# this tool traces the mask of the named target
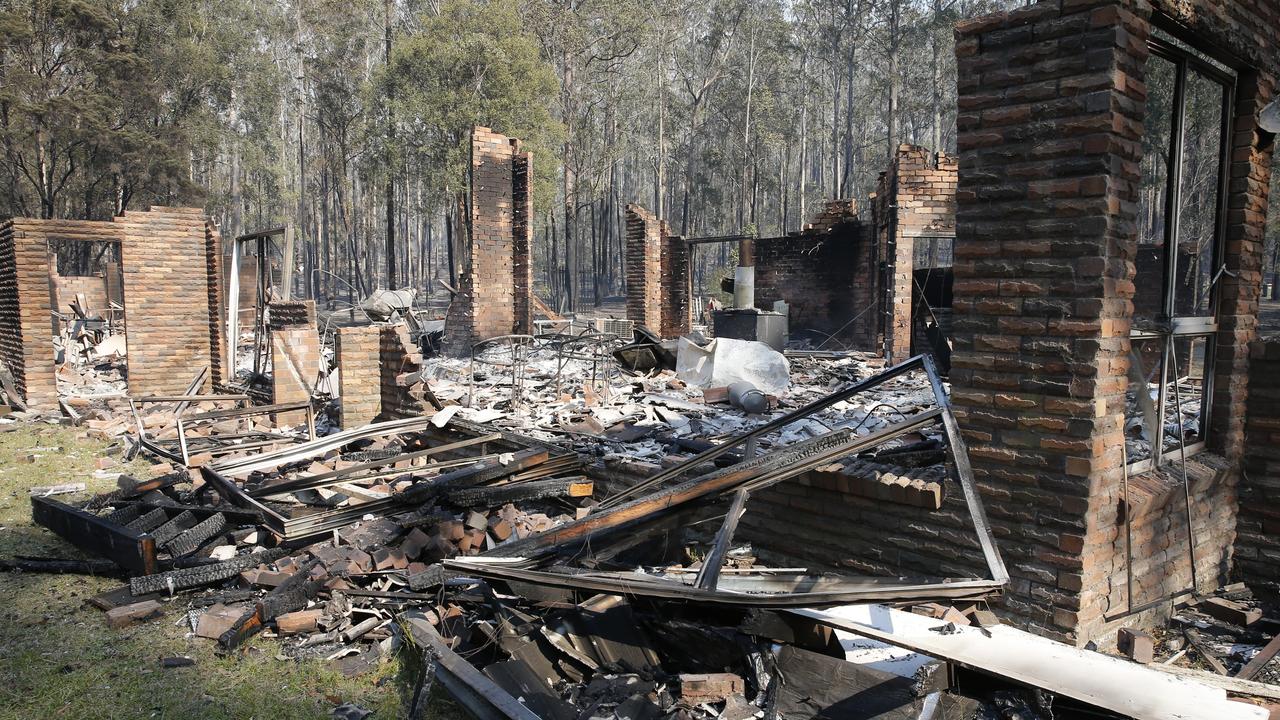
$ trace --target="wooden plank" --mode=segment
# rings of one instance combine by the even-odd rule
[[[541,720],[538,716],[452,650],[422,612],[414,611],[404,614],[405,623],[414,644],[431,653],[437,661],[437,677],[479,720]]]
[[[1222,598],[1213,597],[1200,602],[1195,608],[1221,621],[1241,627],[1247,627],[1262,618],[1262,611],[1258,608],[1252,608],[1236,602]]]
[[[1228,675],[1227,669],[1218,658],[1209,651],[1198,631],[1189,627],[1184,629],[1184,634],[1197,651],[1199,655],[1221,675]]]
[[[1248,662],[1235,677],[1245,680],[1252,680],[1255,675],[1280,651],[1280,635],[1277,635]]]
[[[107,625],[112,628],[123,628],[138,622],[159,616],[162,611],[162,606],[157,600],[149,599],[143,601],[110,609],[106,613]]]
[[[694,583],[699,589],[714,590],[717,583],[724,557],[735,533],[738,522],[745,510],[745,506],[750,494],[745,488],[740,488],[736,493],[729,509],[709,551],[704,557]]]
[[[269,497],[306,489],[314,489],[351,481],[351,477],[365,471],[379,469],[400,462],[413,460],[471,447],[488,442],[492,442],[502,439],[498,433],[483,436],[438,446],[381,460],[373,461],[337,470],[306,477],[257,489],[247,494],[253,497]],[[411,467],[393,471],[399,474],[406,474],[429,471],[433,468],[429,465],[420,467]]]

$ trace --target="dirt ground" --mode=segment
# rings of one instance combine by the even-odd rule
[[[258,637],[230,656],[217,656],[213,642],[190,635],[181,598],[158,619],[118,631],[107,628],[103,612],[86,603],[87,598],[121,585],[119,578],[10,573],[0,576],[0,720],[111,718],[257,718],[262,719],[329,718],[334,707],[347,701],[373,711],[373,718],[398,718],[412,687],[413,663],[392,658],[367,674],[348,679],[322,660],[302,662],[279,657],[277,640]],[[122,469],[146,477],[145,462],[130,468],[115,467],[95,479],[94,462],[106,452],[104,443],[86,439],[79,430],[48,425],[0,426],[0,558],[27,556],[84,557],[72,546],[31,522],[29,486],[84,481],[92,493],[113,489],[116,476]],[[461,710],[436,692],[430,712],[432,718],[464,717]],[[163,669],[160,658],[185,655],[196,660],[193,666]]]

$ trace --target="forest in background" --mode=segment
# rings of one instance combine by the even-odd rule
[[[829,198],[865,198],[900,142],[949,151],[955,146],[955,21],[1025,3],[1020,0],[661,0],[169,0],[2,0],[0,7],[0,215],[103,219],[152,204],[204,205],[228,237],[290,223],[298,243],[298,269],[308,295],[323,299],[385,286],[440,293],[455,281],[450,241],[458,224],[458,195],[466,186],[469,128],[480,124],[522,140],[535,155],[535,263],[539,294],[563,311],[591,305],[622,292],[623,207],[643,203],[686,237],[747,232],[772,235],[799,230]],[[698,278],[730,257],[703,252]]]

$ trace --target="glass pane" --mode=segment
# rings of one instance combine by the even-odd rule
[[[1203,420],[1203,401],[1210,344],[1209,336],[1175,337],[1173,341],[1174,354],[1168,375],[1169,381],[1165,389],[1164,439],[1163,444],[1165,451],[1176,450],[1182,443],[1193,444],[1204,439]]]
[[[1211,316],[1211,284],[1215,275],[1216,219],[1219,205],[1223,106],[1226,100],[1224,86],[1192,69],[1188,69],[1185,86],[1185,108],[1179,203],[1180,208],[1174,293],[1176,316]]]
[[[1168,166],[1172,145],[1173,96],[1177,69],[1174,63],[1156,55],[1150,55],[1147,66],[1148,93],[1143,141],[1142,178],[1138,200],[1138,243],[1136,259],[1134,326],[1140,328],[1148,325],[1158,317],[1165,314],[1164,301],[1166,202],[1168,183]]]
[[[1164,343],[1164,338],[1134,339],[1131,344],[1129,380],[1126,396],[1125,419],[1125,429],[1127,461],[1131,463],[1151,458],[1152,439],[1156,437],[1159,413],[1159,395]]]

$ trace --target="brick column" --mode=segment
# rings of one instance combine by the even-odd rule
[[[513,294],[514,332],[520,334],[533,334],[532,296],[533,292],[533,208],[531,188],[532,172],[532,152],[516,152],[513,157]]]
[[[926,148],[902,143],[889,170],[880,176],[873,205],[882,240],[881,255],[892,263],[889,279],[891,284],[886,297],[887,308],[884,318],[885,349],[890,362],[899,362],[911,356],[915,241],[918,237],[951,237],[955,232],[956,161],[944,154],[932,155]]]
[[[404,324],[380,326],[380,400],[383,416],[390,418],[401,418],[418,416],[430,411],[430,406],[424,398],[425,393],[420,386],[413,388],[399,386],[397,379],[401,374],[417,372],[425,365],[423,357],[413,342]]]
[[[215,383],[231,381],[231,363],[226,362],[227,348],[225,335],[226,327],[226,310],[223,299],[222,278],[222,261],[223,243],[218,227],[211,219],[205,222],[206,293],[208,298],[209,330],[209,342],[211,351],[210,376]],[[108,265],[107,276],[108,295],[110,296],[113,271],[112,265]]]
[[[455,355],[466,355],[473,343],[488,338],[531,330],[532,258],[532,206],[530,176],[532,169],[532,154],[521,151],[519,141],[477,125],[472,131],[469,215],[463,246],[458,292],[451,304],[446,322],[445,352]]]
[[[1003,609],[1023,624],[1068,641],[1085,641],[1108,609],[1122,458],[1122,428],[1135,229],[1134,220],[1143,109],[1147,24],[1116,2],[1044,3],[963,23],[957,27],[959,176],[955,260],[953,399],[1011,579]]]
[[[663,234],[660,281],[661,309],[661,329],[657,330],[662,338],[680,337],[690,332],[692,324],[692,292],[689,257],[689,247],[682,237]]]
[[[657,333],[662,333],[662,258],[663,254],[662,239],[663,234],[657,218],[638,204],[628,204],[625,210],[626,228],[625,274],[627,287],[626,306],[628,319]]]
[[[378,326],[339,327],[336,336],[336,357],[339,376],[339,392],[341,399],[341,411],[339,423],[342,429],[350,429],[371,423],[381,413],[381,363],[380,352],[381,332]]]

